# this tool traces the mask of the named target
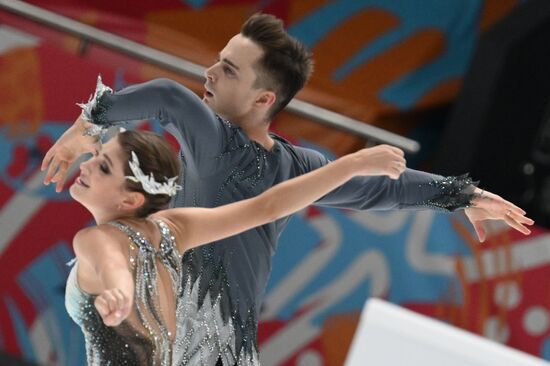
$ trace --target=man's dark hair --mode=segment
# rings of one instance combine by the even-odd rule
[[[285,107],[299,90],[305,85],[313,70],[313,61],[310,53],[301,42],[288,34],[285,30],[281,20],[272,15],[257,13],[250,17],[243,25],[240,32],[244,37],[248,38],[260,46],[264,52],[263,57],[256,63],[257,78],[255,82],[255,87],[260,87],[273,91],[278,97],[268,113],[268,120]]]

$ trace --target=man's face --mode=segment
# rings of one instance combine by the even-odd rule
[[[254,66],[256,61],[263,55],[263,50],[249,39],[237,33],[227,44],[219,54],[217,62],[205,71],[206,80],[205,85],[206,90],[203,96],[203,101],[216,113],[238,125],[250,114],[256,100],[262,90],[254,87],[257,76]]]

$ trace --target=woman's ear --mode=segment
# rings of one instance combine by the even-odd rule
[[[122,199],[118,206],[120,210],[129,211],[139,209],[145,202],[145,197],[143,193],[139,192],[124,192]]]

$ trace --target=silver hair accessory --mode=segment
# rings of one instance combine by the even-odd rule
[[[166,178],[168,180],[164,183],[160,183],[156,181],[152,173],[147,175],[141,170],[138,158],[134,151],[131,151],[132,159],[129,163],[130,168],[133,172],[133,176],[126,176],[125,178],[137,183],[141,183],[142,186],[145,191],[150,194],[165,194],[169,196],[173,196],[176,195],[177,191],[182,189],[182,186],[175,183],[178,177]]]

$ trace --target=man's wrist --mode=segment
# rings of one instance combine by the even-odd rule
[[[85,137],[91,140],[95,141],[103,137],[107,129],[102,126],[97,125],[88,121],[81,115],[75,122],[77,130],[80,135]]]
[[[93,126],[94,125],[90,122],[82,118],[82,115],[80,115],[75,122],[75,124],[74,124],[78,130],[81,134],[82,135],[84,135],[87,130]]]

